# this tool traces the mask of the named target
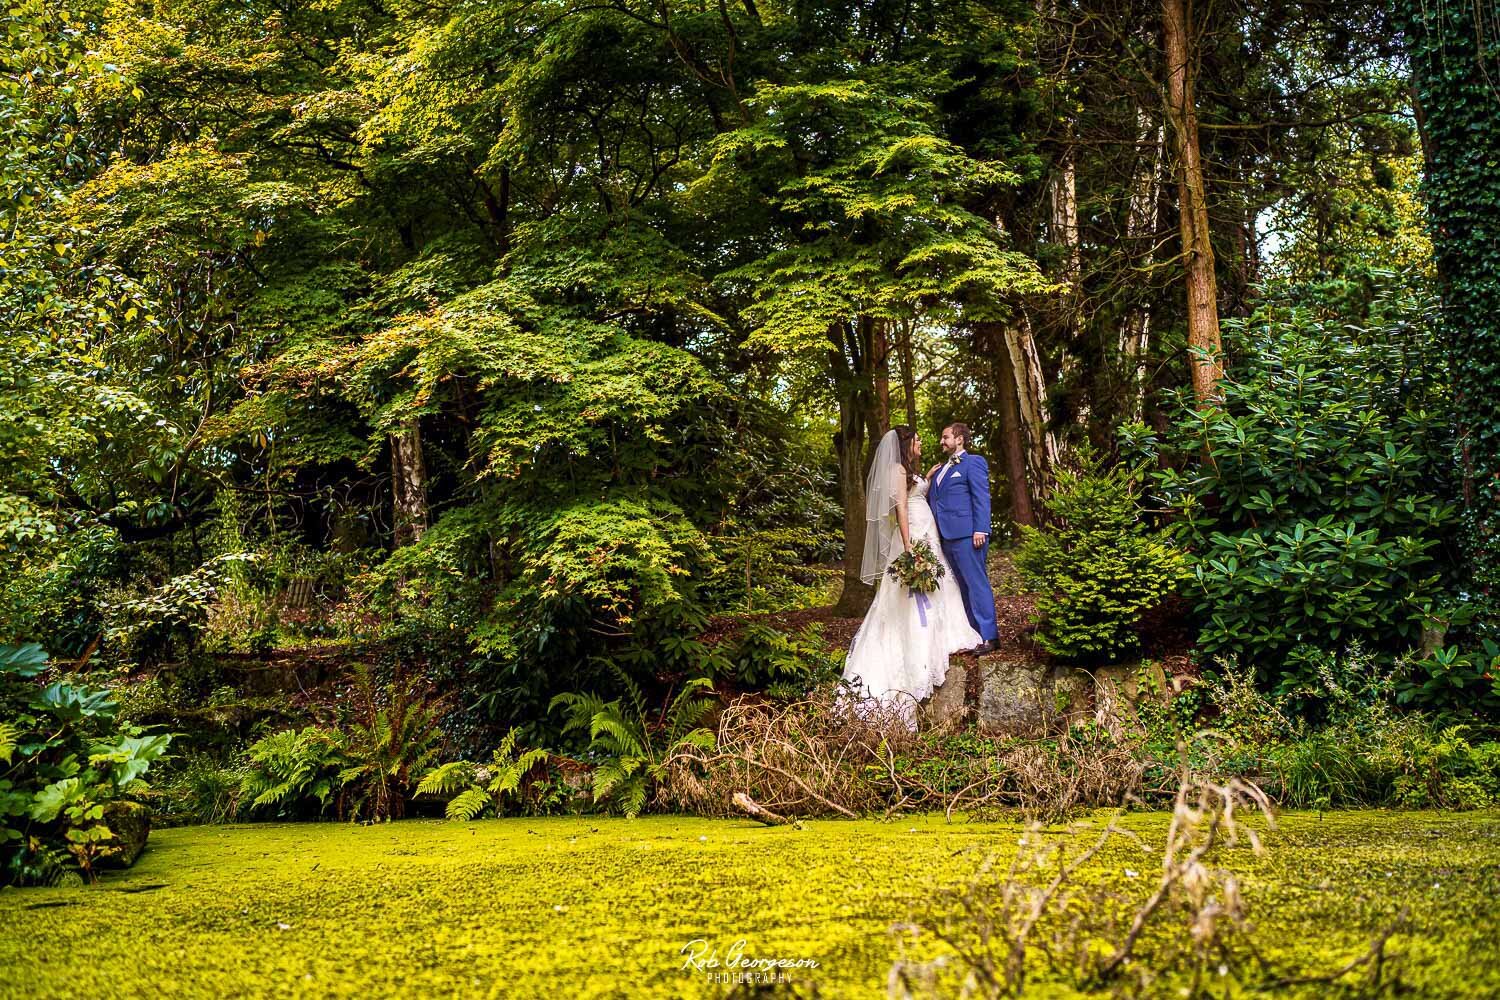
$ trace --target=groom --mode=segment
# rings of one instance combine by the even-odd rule
[[[998,646],[994,598],[987,572],[987,543],[990,530],[990,497],[985,458],[965,451],[971,435],[966,424],[954,423],[944,428],[941,438],[942,447],[949,457],[947,462],[934,470],[928,497],[942,541],[943,552],[954,572],[969,620],[983,641],[969,652],[976,654],[991,652]]]

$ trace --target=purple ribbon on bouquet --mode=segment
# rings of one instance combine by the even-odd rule
[[[920,625],[924,628],[928,627],[927,610],[931,606],[931,601],[926,593],[911,588],[910,592],[916,601],[919,617]]]

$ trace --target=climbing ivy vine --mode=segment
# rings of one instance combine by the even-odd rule
[[[1425,186],[1443,297],[1443,327],[1448,340],[1459,421],[1458,456],[1464,479],[1468,541],[1475,584],[1493,600],[1500,599],[1500,9],[1490,0],[1396,0],[1396,14],[1406,39],[1427,163]]]

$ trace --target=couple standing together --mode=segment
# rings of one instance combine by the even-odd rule
[[[864,698],[895,705],[909,727],[915,728],[915,706],[944,681],[951,653],[966,651],[982,653],[996,648],[995,604],[986,566],[991,517],[987,463],[965,449],[971,438],[967,426],[957,423],[944,427],[941,442],[948,459],[921,475],[921,439],[905,424],[888,431],[877,448],[866,483],[866,536],[860,579],[877,585],[875,598],[855,637],[842,674]],[[892,560],[921,540],[927,541],[945,569],[929,601],[920,601],[885,572]]]

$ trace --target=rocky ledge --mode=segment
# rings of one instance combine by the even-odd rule
[[[944,681],[921,706],[920,720],[924,729],[955,727],[974,721],[982,731],[996,734],[1031,737],[1042,736],[1076,722],[1093,721],[1110,729],[1137,725],[1136,706],[1145,700],[1165,701],[1181,690],[1185,678],[1167,674],[1157,662],[1147,661],[1084,668],[1058,664],[1002,652],[978,657],[954,655]]]

